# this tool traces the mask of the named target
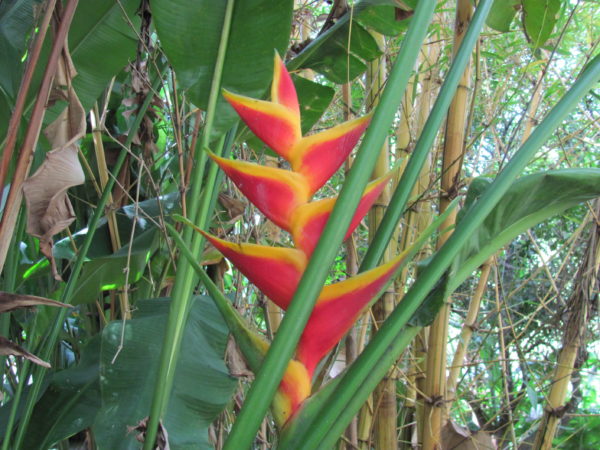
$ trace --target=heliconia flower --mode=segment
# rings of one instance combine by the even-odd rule
[[[286,423],[289,419],[298,409],[304,400],[310,396],[311,392],[311,377],[303,364],[295,360],[291,360],[287,367],[277,392],[273,400],[272,408],[274,417],[276,421],[280,426]]]
[[[375,300],[378,293],[394,274],[403,261],[406,255],[404,252],[385,264],[340,282],[325,286],[320,295],[300,339],[296,353],[296,359],[304,364],[311,378],[318,363],[340,340],[349,330],[364,310]]]
[[[338,197],[334,197],[304,204],[299,206],[293,213],[292,224],[290,232],[293,238],[296,247],[300,249],[310,258]],[[393,170],[387,174],[369,183],[365,190],[344,237],[345,240],[350,236],[355,229],[384,189],[387,183],[393,175]]]
[[[223,95],[257,137],[291,164],[292,170],[305,176],[311,197],[336,172],[355,146],[371,119],[370,115],[346,122],[325,131],[305,137],[301,137],[299,110],[297,96],[292,80],[280,57],[275,54],[275,73],[271,93],[272,101],[258,100],[238,95],[225,91]]]
[[[278,426],[283,426],[288,419],[294,414],[301,404],[311,394],[311,379],[304,365],[296,360],[291,360],[287,366],[271,406],[274,418]],[[237,329],[236,340],[251,370],[258,371],[270,345],[266,340],[251,329],[235,309],[231,308],[225,314],[225,319],[232,330]]]
[[[344,162],[356,144],[370,122],[371,114],[363,117],[343,123],[325,131],[302,138],[291,151],[290,163],[293,170],[305,176],[312,194],[322,187]]]
[[[343,281],[325,286],[318,299],[300,340],[297,352],[297,359],[304,363],[311,378],[317,363],[330,351],[349,329],[361,313],[369,304],[381,288],[390,278],[404,259],[405,254],[401,254],[386,264]],[[254,284],[268,297],[284,310],[287,308],[306,266],[306,259],[302,251],[290,248],[272,247],[253,244],[236,244],[215,237],[207,233],[203,232],[207,239],[220,251]]]
[[[306,203],[310,197],[305,179],[302,175],[286,170],[239,161],[229,160],[210,154],[211,157],[254,205],[268,218],[281,228],[288,230],[291,226],[290,222],[292,214],[298,206]]]
[[[271,102],[258,100],[224,91],[223,95],[240,116],[253,133],[272,149],[285,159],[289,160],[291,151],[295,144],[301,139],[300,116],[296,91],[290,76],[283,62],[277,53],[275,54],[274,77],[271,92]]]
[[[205,232],[201,233],[249,279],[248,280],[258,287],[266,296],[283,309],[287,308],[306,267],[307,259],[303,252],[292,248],[274,247],[245,243],[237,244],[220,239]]]
[[[203,232],[204,236],[270,299],[283,309],[287,309],[335,204],[336,197],[311,202],[311,198],[339,168],[355,146],[370,120],[368,116],[344,123],[325,131],[305,137],[301,136],[299,107],[295,89],[290,76],[280,58],[276,55],[271,101],[257,100],[227,92],[223,94],[250,129],[265,143],[290,163],[291,170],[267,167],[242,161],[229,160],[209,154],[240,190],[266,217],[291,234],[296,248],[271,247],[246,243],[232,243]],[[377,295],[396,272],[404,259],[403,254],[388,263],[359,275],[323,288],[299,341],[295,357],[288,365],[272,405],[275,419],[280,426],[291,418],[311,392],[311,379],[319,362],[349,330],[358,317],[375,299]],[[390,172],[367,186],[344,237],[350,235],[382,192],[394,172]],[[256,351],[257,346],[239,346],[251,356],[254,366],[259,364],[269,344],[260,339],[258,357]]]

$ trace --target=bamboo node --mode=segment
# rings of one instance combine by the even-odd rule
[[[559,419],[563,417],[567,411],[567,405],[562,405],[562,406],[555,408],[546,408],[547,411],[550,416],[555,417]]]
[[[446,401],[442,395],[436,395],[425,399],[425,403],[430,405],[433,407],[441,408],[444,404]]]
[[[478,324],[474,322],[473,323],[469,323],[464,325],[465,328],[467,328],[473,332],[477,332],[479,329],[480,328]]]

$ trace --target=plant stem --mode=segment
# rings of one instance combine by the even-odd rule
[[[482,266],[479,282],[475,292],[470,300],[467,314],[459,337],[457,346],[450,369],[447,382],[447,393],[448,401],[446,405],[447,413],[449,415],[450,408],[455,399],[457,382],[467,349],[476,326],[476,322],[482,299],[486,289],[493,259],[493,257]]]
[[[407,335],[415,335],[414,327],[404,328],[427,295],[441,278],[465,243],[476,229],[482,223],[538,150],[582,98],[600,79],[600,56],[596,56],[569,90],[558,103],[548,114],[476,203],[468,210],[450,238],[436,254],[415,282],[400,304],[374,337],[365,350],[343,377],[332,394],[326,408],[321,409],[314,417],[311,426],[311,434],[303,444],[303,449],[324,448],[337,438],[368,393],[364,385],[376,383],[387,371],[384,362],[391,364],[403,349],[399,342],[408,343]],[[463,45],[468,41],[471,28],[480,29],[493,0],[482,0],[476,11]],[[455,285],[461,281],[453,278],[451,284]]]
[[[3,267],[10,241],[8,237],[12,235],[23,195],[22,188],[23,183],[29,171],[41,129],[43,124],[43,120],[53,80],[56,73],[61,53],[65,44],[67,35],[77,5],[79,0],[69,0],[64,9],[45,69],[44,73],[27,128],[16,166],[12,178],[10,189],[4,205],[0,227],[0,271]],[[14,127],[18,128],[17,124],[22,117],[18,116],[15,120]],[[5,153],[13,150],[6,148]]]
[[[261,368],[247,395],[245,403],[225,445],[225,450],[236,450],[249,448],[274,395],[324,283],[330,266],[342,242],[343,236],[339,231],[347,229],[354,211],[375,164],[379,152],[368,150],[381,148],[401,100],[411,73],[405,67],[413,67],[421,45],[426,35],[436,2],[432,0],[422,0],[418,4],[400,51],[400,55],[391,72],[379,105],[376,110],[372,121],[361,144],[353,167],[348,176],[333,210],[279,329]]]
[[[393,366],[385,377],[379,384],[373,394],[374,416],[373,427],[373,441],[376,448],[383,450],[397,447],[397,429],[396,380]],[[374,109],[378,102],[385,83],[385,57],[381,57],[370,62],[367,67],[367,103],[370,109]],[[376,330],[392,312],[395,305],[395,293],[392,286],[377,301],[371,309]],[[368,214],[369,233],[371,237],[381,222],[390,198],[390,189],[387,185],[379,199],[372,207]],[[375,179],[387,173],[390,166],[389,147],[387,139],[382,147],[372,177]],[[382,259],[383,263],[390,261],[398,251],[393,242],[387,248]],[[372,32],[374,38],[381,49],[385,49],[385,40],[382,34]]]
[[[419,418],[425,432],[423,436],[423,449],[436,449],[441,444],[441,435],[444,419],[446,392],[447,341],[450,313],[450,297],[447,297],[436,318],[429,328],[424,393],[425,400],[422,417]],[[467,103],[470,80],[470,64],[468,60],[448,111],[444,141],[440,196],[440,211],[445,211],[446,207],[458,194],[460,182],[460,174],[464,157],[465,125],[468,109]],[[457,0],[454,30],[454,54],[457,52],[472,15],[472,8],[470,0]],[[442,230],[451,227],[456,223],[456,211],[443,223]],[[437,245],[439,249],[449,236],[449,232],[440,235]]]
[[[185,259],[179,264],[172,295],[172,300],[157,374],[149,417],[146,437],[143,449],[148,450],[154,448],[159,422],[165,412],[172,387],[184,329],[187,319],[193,288],[197,281],[193,269]],[[208,212],[214,185],[205,184],[205,191],[200,204],[199,202],[206,159],[204,149],[208,147],[210,141],[217,101],[220,89],[223,66],[225,58],[235,0],[228,0],[226,7],[220,42],[216,60],[206,114],[206,121],[199,147],[196,151],[197,164],[192,174],[188,196],[189,216],[192,222],[203,228],[208,219]],[[199,254],[201,250],[203,241],[202,236],[190,229],[185,229],[183,238],[193,254]]]
[[[3,149],[2,160],[0,164],[0,199],[3,195],[6,175],[18,136],[19,125],[24,115],[26,98],[41,52],[50,21],[55,8],[56,0],[49,0],[45,5],[44,15],[36,33],[34,42],[28,57],[25,69],[8,127],[6,141]]]
[[[550,450],[562,416],[566,412],[568,404],[566,400],[568,391],[568,386],[575,371],[577,357],[580,347],[585,345],[585,334],[590,318],[589,309],[593,302],[593,293],[598,291],[598,275],[600,264],[600,227],[597,220],[592,227],[584,256],[576,276],[573,292],[567,302],[568,318],[565,325],[562,346],[559,352],[544,413],[537,431],[533,449]],[[594,215],[597,219],[600,214],[600,200],[596,200]]]

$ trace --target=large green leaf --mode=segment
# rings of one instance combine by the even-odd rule
[[[143,274],[152,252],[156,246],[157,229],[149,229],[134,240],[131,246],[126,246],[109,256],[95,258],[85,264],[70,302],[75,305],[92,302],[96,300],[100,291],[113,290],[124,286],[126,282],[132,284],[139,280]]]
[[[22,58],[25,53],[27,40],[33,27],[33,14],[34,0],[7,0],[0,2],[0,55],[2,55],[2,64],[0,64],[0,88],[13,102],[18,90],[23,68]]]
[[[179,85],[186,90],[193,103],[204,110],[207,105],[227,0],[152,0],[151,5],[155,26],[163,48],[177,75]],[[289,38],[293,7],[293,0],[247,0],[235,2],[231,28],[223,72],[222,87],[237,93],[257,98],[263,96],[272,79],[274,49],[284,54]],[[218,102],[214,126],[216,131],[222,132],[228,129],[238,117],[221,96]]]
[[[486,23],[489,27],[502,32],[506,32],[510,30],[510,26],[520,5],[520,0],[495,0],[486,21]]]
[[[0,143],[4,139],[10,117],[11,112],[20,84],[23,68],[22,58],[25,53],[27,41],[33,26],[33,0],[5,0],[0,3],[0,53],[2,60],[0,67]]]
[[[383,53],[372,36],[365,27],[372,27],[375,31],[392,35],[397,34],[405,28],[406,20],[396,21],[394,9],[398,4],[392,0],[361,0],[352,10],[340,17],[332,27],[315,39],[292,60],[288,64],[288,68],[294,70],[304,68],[310,68],[324,75],[334,82],[341,84],[353,79],[363,73],[366,69],[366,63],[380,56]],[[410,2],[403,2],[410,7],[415,6]]]
[[[121,0],[117,2],[111,0],[79,1],[69,32],[69,42],[71,54],[78,75],[73,81],[74,88],[85,110],[89,110],[113,77],[121,71],[129,61],[135,59],[138,38],[136,34],[139,30],[140,20],[136,12],[140,4],[139,0]]]
[[[551,171],[524,176],[515,182],[467,243],[459,255],[454,265],[455,273],[450,279],[449,288],[453,290],[488,258],[518,235],[535,225],[580,203],[600,196],[600,169],[585,169],[581,168]],[[463,212],[470,208],[491,182],[488,178],[479,178],[474,181],[469,189],[465,206]],[[464,214],[460,214],[459,221]]]
[[[529,40],[534,48],[542,47],[549,38],[558,20],[558,13],[561,7],[561,0],[522,0],[523,16],[523,20],[525,32]]]
[[[82,352],[82,358],[76,366],[54,373],[50,385],[36,405],[31,421],[36,425],[30,428],[25,439],[24,448],[44,450],[51,447],[54,443],[67,438],[91,426],[101,406],[100,398],[99,365],[100,340],[98,336],[89,342]]]
[[[356,20],[366,28],[388,36],[395,36],[406,30],[410,16],[412,15],[412,11],[408,11],[404,9],[399,8],[394,0],[371,0],[367,1],[363,0],[362,4],[368,4],[372,5],[356,14]],[[405,4],[406,8],[411,5]]]
[[[127,433],[127,426],[134,426],[147,416],[150,406],[170,302],[163,298],[139,303],[139,310],[134,318],[125,324],[124,337],[124,346],[113,365],[113,360],[121,340],[122,322],[113,322],[106,327],[103,333],[100,366],[102,401],[102,408],[96,419],[94,430],[99,448],[112,450],[127,449],[137,449],[141,446],[135,439],[134,433]],[[171,450],[212,448],[209,443],[207,430],[209,425],[227,404],[237,384],[229,375],[223,359],[227,338],[227,330],[222,318],[210,299],[203,297],[195,297],[184,333],[182,348],[176,371],[172,395],[163,423],[167,431]]]

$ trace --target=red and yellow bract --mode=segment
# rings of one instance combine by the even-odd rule
[[[226,92],[224,96],[246,124],[265,144],[290,163],[291,170],[278,169],[242,161],[229,160],[210,155],[234,183],[263,214],[281,228],[289,232],[294,240],[295,248],[271,247],[249,243],[235,244],[203,232],[208,240],[269,298],[283,309],[287,309],[337,198],[329,198],[311,202],[311,198],[339,168],[357,143],[369,123],[370,115],[349,121],[322,132],[302,137],[300,125],[300,110],[294,85],[281,59],[276,54],[273,82],[271,90],[271,101],[258,100]],[[396,271],[402,260],[400,256],[385,265],[323,288],[299,342],[295,357],[288,366],[273,404],[274,415],[279,424],[284,424],[297,410],[310,393],[311,381],[318,363],[339,341]],[[372,182],[367,186],[345,236],[349,236],[382,192],[392,175],[389,174]]]

